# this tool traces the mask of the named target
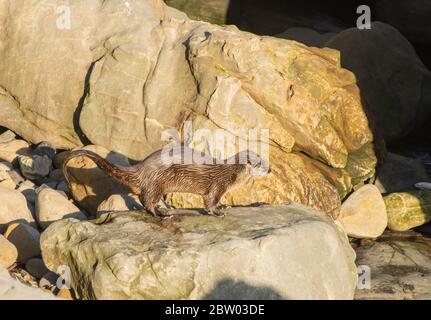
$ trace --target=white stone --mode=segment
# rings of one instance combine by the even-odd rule
[[[5,143],[0,144],[0,160],[4,160],[9,162],[12,163],[18,156],[19,155],[24,155],[28,154],[29,150],[28,152],[29,145],[26,141],[22,140],[12,140],[12,141]]]
[[[427,182],[419,182],[415,184],[415,187],[420,190],[427,190],[431,191],[431,183]]]
[[[12,266],[16,261],[18,256],[18,253],[16,247],[2,235],[0,233],[0,267],[8,268]]]
[[[15,139],[16,136],[15,133],[9,130],[6,131],[0,134],[0,143],[6,143],[11,141]]]
[[[2,233],[6,230],[8,223],[21,222],[25,222],[29,223],[33,226],[36,226],[35,221],[27,204],[26,198],[18,191],[0,187],[0,233]]]
[[[86,215],[77,207],[60,193],[59,191],[47,187],[38,191],[36,198],[36,218],[40,226],[44,229],[48,227],[52,223],[59,220],[67,218],[73,218],[81,220],[86,220]]]
[[[366,185],[353,193],[342,205],[340,215],[338,219],[349,236],[357,238],[375,238],[379,236],[383,233],[387,226],[388,221],[387,216],[386,207],[379,189],[373,185]]]
[[[123,194],[123,195],[116,194],[111,196],[100,204],[97,210],[97,215],[99,216],[104,213],[114,211],[142,210],[144,208],[139,199],[138,196],[132,194],[128,195]]]

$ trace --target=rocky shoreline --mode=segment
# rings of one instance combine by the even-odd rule
[[[0,136],[1,172],[0,188],[1,208],[0,263],[3,270],[8,269],[13,279],[39,289],[40,293],[28,292],[26,288],[16,289],[18,298],[48,298],[43,291],[64,299],[159,299],[236,298],[287,299],[400,299],[431,298],[427,289],[431,284],[427,282],[431,271],[429,227],[426,222],[430,220],[431,190],[396,192],[380,194],[383,184],[398,189],[415,189],[410,183],[429,179],[420,164],[402,156],[391,154],[375,181],[375,185],[369,184],[352,193],[342,205],[339,218],[335,222],[325,214],[307,207],[290,204],[272,206],[236,207],[229,209],[224,219],[207,216],[196,210],[171,209],[172,219],[159,221],[146,213],[136,196],[121,193],[117,190],[97,207],[95,212],[87,212],[78,201],[81,189],[91,190],[94,177],[103,178],[97,183],[112,184],[96,167],[87,173],[79,188],[70,191],[59,168],[65,152],[59,152],[47,142],[31,145],[8,131]],[[369,266],[371,274],[371,288],[357,288],[357,266]],[[70,288],[58,287],[58,281],[63,284],[62,265],[70,269]],[[0,297],[7,298],[4,288],[11,285],[12,280],[3,273],[0,283]],[[313,273],[312,279],[321,285],[301,283]],[[383,231],[388,227],[394,230],[406,231],[419,226],[418,232]],[[88,146],[104,155],[110,154],[100,147]],[[400,202],[393,197],[411,197]],[[249,261],[244,269],[244,253]],[[408,176],[411,180],[399,180],[403,175]],[[351,236],[350,245],[345,233]],[[318,252],[325,253],[322,257],[316,256]],[[81,158],[76,163],[88,160]]]
[[[431,116],[431,74],[411,43],[431,43],[420,30],[412,30],[397,19],[396,7],[386,15],[378,11],[384,22],[374,21],[368,31],[342,25],[330,18],[330,25],[306,16],[287,17],[286,31],[264,36],[242,31],[237,26],[202,22],[197,11],[191,11],[196,20],[158,0],[105,1],[101,0],[60,2],[54,0],[26,1],[6,0],[0,2],[0,260],[0,299],[218,299],[222,298],[279,299],[431,299],[431,226],[431,151],[416,149],[416,144],[431,138],[426,125]],[[83,149],[92,151],[116,165],[131,166],[171,141],[181,142],[216,159],[224,159],[255,146],[267,154],[272,173],[250,180],[225,194],[221,201],[230,207],[222,220],[204,214],[201,196],[179,193],[168,194],[160,204],[174,216],[170,220],[158,220],[148,214],[130,189],[110,178],[89,158],[77,157],[66,163],[71,183],[66,183],[61,167],[70,150]],[[430,5],[418,13],[414,5],[400,8],[423,18]],[[171,4],[189,10],[183,1],[171,0]],[[224,134],[221,146],[215,132]],[[297,28],[301,20],[310,28]]]

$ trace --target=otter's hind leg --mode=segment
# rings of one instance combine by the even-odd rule
[[[217,189],[210,191],[207,195],[203,196],[203,198],[206,211],[207,209],[208,214],[213,215],[219,217],[223,217],[226,215],[221,211],[219,209],[219,203],[221,198],[225,192],[225,190],[221,189]]]
[[[155,190],[151,191],[153,192],[148,192],[142,191],[139,196],[140,201],[147,211],[148,211],[155,217],[164,218],[168,218],[172,216],[161,214],[158,209],[158,204],[161,199],[163,195],[161,191]]]

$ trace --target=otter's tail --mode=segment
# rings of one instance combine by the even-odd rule
[[[62,166],[62,171],[65,178],[68,184],[70,184],[70,179],[67,169],[67,163],[72,159],[76,157],[83,156],[87,157],[94,161],[98,167],[102,170],[108,175],[126,186],[134,187],[131,185],[136,175],[136,171],[131,167],[127,167],[116,165],[103,158],[97,154],[91,151],[85,150],[77,150],[71,152],[64,160]]]

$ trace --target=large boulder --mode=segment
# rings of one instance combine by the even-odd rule
[[[396,28],[413,43],[429,46],[431,45],[431,26],[430,22],[431,10],[431,3],[427,0],[392,1],[390,0],[376,0],[375,9],[373,13],[374,18],[392,25]]]
[[[319,31],[330,31],[339,30],[343,25],[336,13],[342,12],[344,20],[350,19],[345,13],[354,13],[355,9],[354,4],[349,4],[350,1],[344,2],[334,1],[316,2],[312,2],[313,6],[311,11],[309,1],[249,0],[164,0],[167,4],[184,12],[192,19],[205,21],[218,24],[233,24],[242,30],[264,35],[272,35],[280,33],[289,27],[311,27]],[[339,10],[342,6],[344,10]]]
[[[231,208],[224,219],[199,214],[194,211],[178,210],[171,219],[159,220],[141,211],[119,212],[92,222],[81,222],[71,219],[60,221],[50,226],[42,235],[41,241],[43,258],[48,268],[55,271],[59,266],[68,266],[71,270],[73,289],[81,299],[301,299],[352,299],[357,279],[354,253],[344,232],[323,214],[299,205],[239,208]]]
[[[222,153],[227,157],[236,152],[235,147],[246,148],[256,142],[269,149],[274,174],[245,186],[225,198],[227,204],[246,205],[254,202],[277,203],[288,201],[300,202],[336,216],[343,197],[359,184],[373,175],[376,163],[373,147],[373,137],[365,114],[354,74],[340,66],[339,53],[335,50],[311,48],[297,42],[245,33],[232,26],[218,26],[190,20],[183,14],[166,6],[161,0],[131,0],[126,2],[94,0],[84,2],[72,1],[65,9],[62,1],[47,0],[32,2],[7,0],[1,3],[7,10],[0,10],[0,30],[7,30],[7,37],[1,38],[0,53],[4,62],[0,65],[0,102],[7,117],[0,117],[0,124],[15,130],[19,135],[33,142],[47,140],[56,147],[69,149],[89,141],[138,161],[167,143],[160,136],[168,129],[182,129],[191,122],[194,134],[200,129],[223,130],[238,144],[227,143],[226,148],[213,145],[211,137],[196,137],[190,141],[193,146],[203,148],[209,145],[208,150],[212,157]],[[68,11],[73,25],[69,29],[54,26],[66,18]],[[183,207],[187,201],[196,206],[196,201],[174,196],[174,202]],[[106,192],[90,205],[94,211],[110,192]],[[36,50],[41,62],[22,65],[22,61],[32,61]],[[42,23],[20,23],[29,17]],[[271,128],[267,140],[262,131]],[[256,130],[258,135],[247,135],[250,129]],[[51,9],[60,6],[62,15]],[[72,191],[79,201],[88,195],[78,196]],[[25,41],[27,46],[18,46]]]
[[[404,191],[415,190],[415,184],[422,182],[427,182],[431,181],[424,166],[414,159],[388,152],[384,165],[378,166],[375,184],[378,189],[383,193],[402,192]]]
[[[341,51],[342,66],[354,72],[361,90],[361,97],[368,114],[372,121],[376,131],[380,132],[387,141],[393,141],[404,137],[422,125],[431,111],[431,73],[424,65],[417,55],[413,47],[405,37],[396,29],[390,25],[379,22],[374,22],[370,30],[360,30],[356,28],[348,29],[339,33],[328,41],[325,46]]]

